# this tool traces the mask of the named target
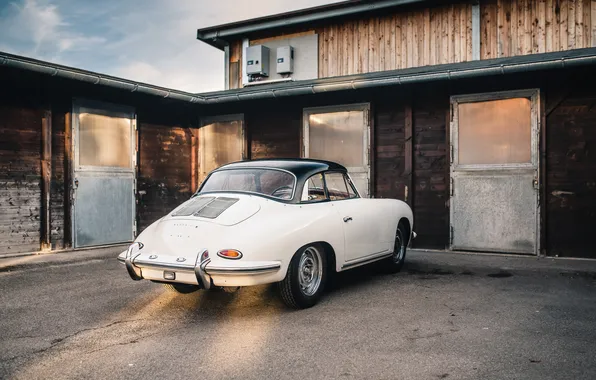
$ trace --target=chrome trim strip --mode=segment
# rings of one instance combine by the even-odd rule
[[[389,257],[394,253],[392,252],[383,252],[380,254],[376,254],[370,255],[364,258],[357,261],[352,262],[344,264],[341,268],[343,270],[348,269],[362,265],[368,264]]]
[[[252,273],[257,274],[275,271],[279,270],[281,268],[281,264],[273,264],[269,265],[250,267],[212,267],[206,268],[207,273],[212,274],[248,274]]]

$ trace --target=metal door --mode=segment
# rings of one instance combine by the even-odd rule
[[[370,197],[370,175],[369,152],[370,131],[369,104],[354,104],[340,106],[309,108],[304,110],[303,149],[303,157],[333,161],[343,165],[347,168],[351,178],[362,197]]]
[[[539,253],[539,199],[538,184],[539,166],[538,143],[540,99],[538,90],[526,90],[475,95],[457,96],[451,98],[451,197],[450,201],[451,249],[535,254]]]
[[[73,185],[73,242],[75,247],[93,246],[120,243],[132,241],[135,235],[135,202],[136,124],[134,110],[109,104],[76,100],[73,105],[73,154],[74,158]]]

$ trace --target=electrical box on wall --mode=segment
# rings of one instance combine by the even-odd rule
[[[277,53],[276,64],[277,70],[275,71],[279,74],[289,74],[293,73],[294,69],[294,47],[287,45],[283,46],[277,48]]]
[[[264,77],[269,77],[270,49],[262,45],[255,45],[253,46],[248,46],[246,49],[246,74],[253,78]]]

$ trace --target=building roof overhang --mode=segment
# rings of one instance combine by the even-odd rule
[[[154,96],[183,102],[203,105],[262,99],[286,97],[342,91],[351,91],[379,87],[408,85],[438,81],[450,81],[471,78],[477,78],[571,68],[585,66],[596,66],[596,47],[550,53],[546,53],[466,62],[369,73],[302,81],[262,84],[236,89],[195,94],[166,88],[51,63],[47,62],[0,52],[0,68],[9,67],[111,88]]]
[[[230,40],[249,35],[253,33],[265,30],[270,30],[295,26],[326,20],[339,18],[358,14],[378,12],[394,7],[415,3],[422,2],[426,0],[383,0],[379,1],[361,0],[350,0],[304,9],[256,18],[225,24],[197,29],[197,39],[217,48],[222,50],[228,45]]]

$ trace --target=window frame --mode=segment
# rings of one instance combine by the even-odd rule
[[[540,111],[540,94],[538,89],[529,89],[525,90],[519,90],[474,94],[451,96],[451,117],[450,128],[451,134],[450,138],[451,142],[450,147],[450,164],[454,170],[461,171],[497,170],[516,169],[531,169],[538,166],[538,156],[532,147],[538,145],[539,135]],[[531,155],[530,162],[522,163],[494,164],[459,164],[459,105],[468,103],[487,102],[499,100],[513,99],[515,98],[527,98],[530,102],[530,118],[531,134],[530,145]]]
[[[73,170],[81,171],[128,173],[136,172],[138,151],[137,136],[137,117],[135,109],[129,106],[82,98],[73,98],[72,103],[72,143],[73,165]],[[130,152],[131,154],[129,167],[108,166],[80,165],[80,144],[79,140],[80,120],[80,113],[88,113],[92,114],[125,119],[129,120],[131,125],[130,146]]]
[[[298,180],[295,174],[290,171],[283,169],[279,168],[265,167],[247,167],[245,168],[232,168],[219,170],[214,170],[207,175],[200,185],[196,192],[191,196],[193,197],[198,195],[216,193],[223,192],[241,194],[245,194],[261,196],[270,199],[284,203],[291,203],[295,199]],[[219,172],[230,171],[240,171],[242,170],[268,170],[277,171],[289,174],[293,177],[293,181],[292,194],[289,199],[285,199],[276,197],[263,193],[250,191],[225,190],[210,191],[202,192],[203,187],[212,174]]]
[[[299,203],[304,204],[319,203],[326,202],[330,201],[327,189],[324,172],[318,172],[314,174],[313,174],[306,179],[304,183]],[[321,175],[323,183],[323,190],[325,194],[325,198],[324,199],[316,200],[302,200],[302,195],[304,194],[304,190],[309,188],[308,187],[309,180],[313,177],[318,175]],[[308,196],[308,191],[307,194]]]

